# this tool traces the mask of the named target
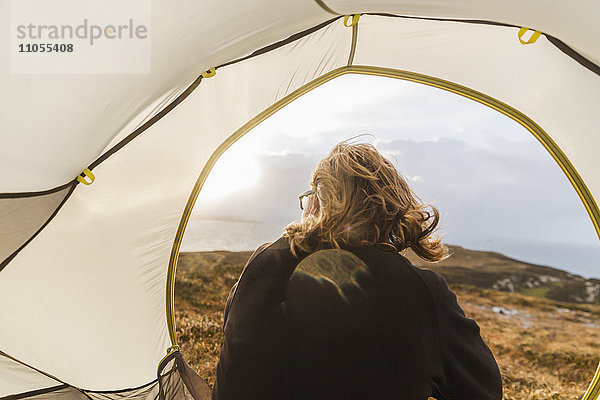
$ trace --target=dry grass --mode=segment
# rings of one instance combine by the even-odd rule
[[[493,351],[502,373],[504,388],[504,400],[579,399],[585,391],[599,362],[600,328],[597,323],[600,312],[600,306],[563,303],[542,298],[528,297],[513,293],[507,293],[465,285],[452,285],[466,314],[477,321],[481,328],[483,338]],[[251,253],[214,252],[210,253],[182,253],[179,264],[176,285],[176,318],[178,341],[188,362],[204,378],[210,383],[214,382],[220,347],[223,337],[221,329],[224,305],[231,287],[237,279],[246,260]],[[493,307],[503,307],[502,312]]]
[[[575,305],[519,295],[475,288],[458,286],[454,288],[466,314],[477,321],[481,328],[483,338],[493,351],[502,373],[505,399],[531,400],[538,399],[579,399],[586,390],[600,360],[598,349],[600,342],[600,327],[596,324],[599,306]],[[504,307],[509,313],[494,312],[492,307]]]

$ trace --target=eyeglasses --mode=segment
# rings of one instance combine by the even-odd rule
[[[300,202],[300,206],[301,210],[304,210],[304,208],[307,204],[305,203],[308,201],[308,197],[316,193],[316,190],[314,189],[310,189],[300,194],[299,198]]]

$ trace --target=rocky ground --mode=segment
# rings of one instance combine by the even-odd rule
[[[585,391],[600,360],[600,304],[599,293],[600,281],[584,279],[556,269],[519,262],[497,253],[472,251],[452,246],[453,257],[437,264],[425,263],[412,254],[406,254],[415,265],[433,269],[444,275],[455,292],[464,311],[480,325],[483,338],[493,351],[502,373],[505,400],[579,399]],[[230,290],[251,252],[222,252],[181,253],[176,280],[176,320],[178,340],[186,359],[211,385],[214,381],[216,365],[223,336],[221,329],[224,304]]]

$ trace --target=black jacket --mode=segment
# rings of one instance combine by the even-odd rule
[[[458,400],[502,399],[501,376],[493,355],[481,337],[479,327],[474,320],[465,317],[453,291],[449,289],[444,278],[435,272],[415,267],[402,255],[372,246],[344,246],[339,250],[323,247],[312,253],[293,257],[286,239],[282,238],[273,243],[261,246],[249,259],[238,281],[232,288],[225,308],[224,325],[225,338],[221,351],[212,398],[217,400],[270,399],[385,399],[424,400],[431,396],[441,399]]]

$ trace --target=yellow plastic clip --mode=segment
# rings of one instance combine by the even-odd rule
[[[167,349],[167,353],[168,355],[176,351],[180,351],[180,347],[178,345],[174,345],[172,346]]]
[[[519,29],[518,35],[519,39],[522,44],[529,44],[533,43],[538,39],[541,34],[542,33],[536,30],[531,36],[528,41],[524,41],[522,38],[525,33],[530,29],[523,27]]]
[[[205,71],[207,72],[202,73],[202,75],[204,78],[208,78],[214,76],[216,73],[216,71],[214,67],[209,70]]]
[[[77,180],[82,183],[86,185],[90,185],[94,182],[95,178],[95,176],[87,167],[78,177],[77,175]],[[81,174],[83,174],[91,180],[88,181],[84,178],[86,177],[81,176]]]
[[[348,27],[352,27],[354,25],[358,23],[359,19],[361,14],[355,14],[353,15],[345,15],[344,20],[344,26]],[[348,25],[348,23],[350,16],[352,16],[352,21],[350,25]]]
[[[180,351],[180,347],[177,345],[173,345],[167,349],[167,353],[161,360],[158,365],[157,370],[157,376],[160,377],[161,377],[161,372],[160,368],[164,361],[172,354],[177,351]]]

